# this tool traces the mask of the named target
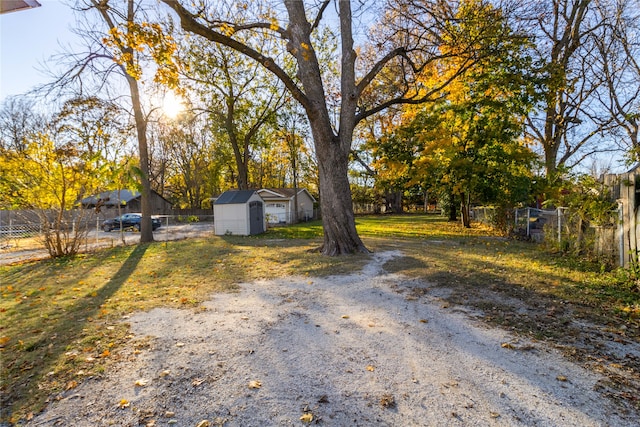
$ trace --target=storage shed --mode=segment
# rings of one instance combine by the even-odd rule
[[[220,195],[214,202],[214,226],[216,235],[241,235],[245,236],[259,234],[264,232],[266,228],[263,200],[255,190],[229,190]]]

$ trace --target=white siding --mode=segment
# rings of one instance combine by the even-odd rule
[[[246,236],[250,235],[250,212],[249,203],[255,201],[262,201],[262,199],[256,192],[246,203],[238,204],[214,204],[214,226],[216,235],[226,235],[228,234]],[[266,230],[266,219],[262,228]]]

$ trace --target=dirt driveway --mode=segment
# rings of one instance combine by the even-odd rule
[[[385,262],[403,255],[396,250],[375,254],[364,270],[348,275],[323,278],[293,277],[242,284],[240,293],[216,294],[196,310],[156,309],[121,320],[131,325],[130,343],[123,351],[121,363],[102,377],[88,379],[27,424],[31,426],[251,426],[294,426],[306,424],[332,426],[624,426],[639,425],[640,413],[607,398],[599,385],[604,379],[600,374],[574,364],[544,343],[528,341],[478,321],[484,313],[446,303],[447,289],[383,271]],[[640,355],[638,344],[633,342],[624,351]]]

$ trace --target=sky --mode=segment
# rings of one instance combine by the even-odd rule
[[[71,8],[60,0],[39,0],[41,7],[14,12],[0,15],[0,103],[8,96],[22,94],[40,84],[48,82],[50,78],[40,71],[51,56],[62,51],[61,45],[66,45],[78,39],[71,30],[75,21]]]

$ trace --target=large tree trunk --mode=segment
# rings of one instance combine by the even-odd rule
[[[342,54],[341,87],[343,95],[340,114],[339,136],[334,135],[326,104],[323,83],[319,64],[314,50],[307,47],[312,45],[310,40],[311,26],[307,20],[303,2],[293,0],[285,1],[290,20],[288,29],[291,35],[289,50],[297,59],[298,67],[298,76],[310,101],[304,105],[310,124],[318,160],[320,187],[320,200],[324,237],[321,253],[331,256],[359,252],[369,252],[362,242],[356,231],[348,173],[349,154],[355,126],[356,99],[353,41],[351,35],[351,14],[349,2],[339,2],[342,42]]]
[[[464,193],[462,193],[460,197],[461,197],[461,203],[460,205],[462,221],[462,225],[467,228],[470,228],[471,224],[470,217],[470,209],[468,197],[469,196]]]
[[[142,213],[140,234],[141,232],[140,243],[154,242],[151,217],[152,210],[151,197],[151,190],[149,176],[149,160],[147,138],[146,131],[147,123],[142,111],[138,85],[137,81],[132,76],[127,76],[131,94],[137,134],[140,162],[140,167],[141,175],[140,179],[142,188],[141,195],[141,213]]]
[[[347,174],[348,164],[348,153],[341,152],[336,141],[324,141],[323,136],[314,134],[314,141],[318,158],[320,186],[320,202],[324,235],[324,241],[320,250],[323,254],[331,256],[342,254],[368,251],[357,234],[354,217],[350,187]],[[322,132],[326,134],[330,132]]]

